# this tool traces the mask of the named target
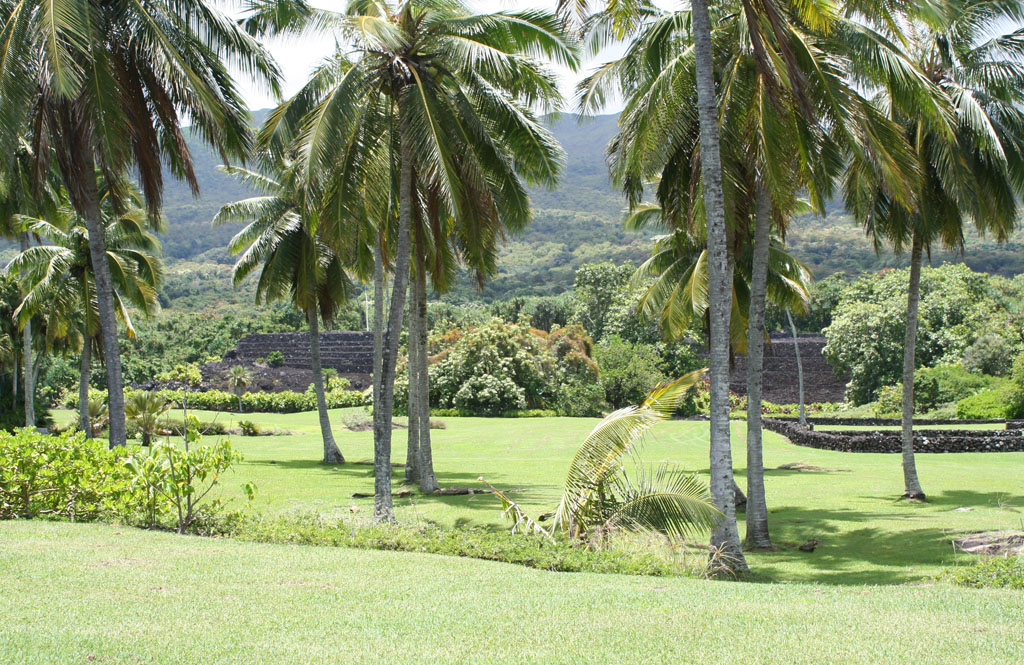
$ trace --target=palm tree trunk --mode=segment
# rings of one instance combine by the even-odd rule
[[[711,491],[713,502],[724,516],[712,533],[711,546],[716,563],[739,573],[748,570],[742,550],[736,520],[730,435],[728,386],[729,376],[729,332],[732,294],[728,269],[729,262],[727,246],[719,135],[717,120],[715,83],[710,21],[707,0],[693,0],[691,6],[696,58],[695,62],[701,149],[701,165],[706,218],[709,266],[710,354],[710,451]]]
[[[799,417],[799,424],[806,425],[805,399],[804,392],[804,381],[802,364],[797,331],[790,312],[787,309],[787,317],[791,331],[793,341],[797,372],[798,383]]]
[[[905,483],[905,497],[924,501],[925,495],[921,488],[917,474],[914,451],[913,421],[914,401],[914,380],[920,287],[920,277],[923,247],[920,236],[915,234],[912,247],[907,309],[903,372],[902,423],[902,460]]]
[[[747,346],[747,477],[746,540],[749,547],[768,548],[772,546],[769,532],[764,481],[762,438],[762,416],[761,411],[764,343],[764,322],[771,219],[771,201],[763,183],[758,182],[752,262],[751,290],[748,319]]]
[[[84,341],[81,354],[79,391],[79,425],[81,430],[85,432],[86,438],[93,438],[93,433],[90,425],[89,412],[89,385],[91,373],[91,339],[88,335],[84,335]]]
[[[380,401],[380,387],[383,347],[383,328],[385,281],[383,262],[382,231],[378,231],[374,249],[374,305],[373,338],[372,397],[374,411],[376,411]]]
[[[417,465],[418,469],[420,488],[423,493],[433,493],[439,489],[432,461],[430,418],[430,395],[427,344],[426,268],[423,250],[416,251],[416,274],[414,306],[415,311],[410,313],[411,320],[416,320],[415,333],[417,340],[417,352],[416,361],[418,368],[416,373],[418,384],[418,395],[417,410],[419,440]],[[417,227],[417,239],[419,247],[425,246],[422,230]]]
[[[344,464],[345,460],[334,439],[329,418],[325,394],[320,350],[319,329],[319,318],[317,306],[313,305],[307,312],[307,318],[310,330],[310,342],[311,362],[313,370],[313,380],[317,403],[320,426],[323,444],[323,464]]]
[[[77,145],[78,151],[78,173],[82,174],[84,180],[80,185],[84,210],[80,211],[85,219],[89,235],[89,247],[94,277],[106,371],[108,393],[109,445],[113,448],[126,445],[126,429],[122,372],[119,348],[117,323],[114,308],[113,291],[104,232],[104,225],[101,211],[93,159],[84,141],[78,141]]]
[[[36,422],[34,406],[34,399],[35,387],[32,354],[32,333],[31,318],[24,325],[22,332],[23,358],[22,362],[24,398],[24,414],[26,427],[34,428]],[[20,248],[23,253],[30,247],[30,237],[28,233],[21,233],[20,238]]]
[[[418,355],[420,351],[419,346],[419,336],[416,331],[419,320],[415,314],[418,290],[410,288],[410,298],[408,332],[408,361],[407,365],[408,387],[407,409],[408,413],[408,431],[407,450],[405,466],[405,482],[417,482],[419,478],[417,470],[419,453],[420,435],[419,402],[421,398],[420,393],[419,370]]]
[[[387,322],[387,331],[382,359],[379,402],[374,407],[375,480],[374,521],[379,522],[394,522],[393,503],[391,493],[391,449],[395,371],[399,339],[402,330],[404,309],[408,282],[410,257],[412,209],[415,197],[412,156],[406,129],[403,121],[401,156],[398,235],[392,293]]]

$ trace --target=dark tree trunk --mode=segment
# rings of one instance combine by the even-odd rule
[[[313,369],[313,379],[318,411],[323,447],[323,462],[327,464],[344,464],[345,460],[334,439],[328,412],[326,400],[321,359],[319,333],[319,317],[316,305],[307,312],[307,318],[310,330],[310,340],[311,362]]]
[[[403,314],[408,283],[410,256],[410,232],[415,194],[411,150],[403,122],[401,158],[399,227],[392,292],[387,323],[387,332],[382,360],[379,401],[374,405],[375,483],[374,520],[378,522],[394,522],[393,502],[391,492],[391,453],[395,371],[399,340],[403,324]]]
[[[34,428],[36,423],[34,404],[35,386],[34,364],[32,357],[32,331],[31,318],[24,325],[22,331],[22,347],[23,357],[22,361],[23,381],[23,396],[25,427]],[[21,233],[20,238],[20,248],[23,253],[30,247],[30,237],[28,233]]]
[[[923,248],[921,239],[916,233],[912,246],[908,296],[903,372],[902,417],[902,461],[905,483],[904,497],[915,499],[924,500],[925,496],[917,476],[914,448],[913,422],[914,404],[914,381],[920,288],[920,278]]]
[[[92,438],[93,436],[89,415],[89,386],[91,374],[91,338],[86,334],[84,334],[84,341],[81,354],[80,363],[79,402],[79,425],[81,430],[85,432],[86,438]]]
[[[111,448],[124,446],[126,442],[123,383],[118,337],[118,329],[114,306],[113,289],[105,240],[105,227],[100,206],[94,159],[86,136],[76,136],[68,148],[71,153],[72,169],[82,180],[74,184],[76,191],[72,198],[80,215],[85,219],[89,235],[89,247],[99,314],[103,355],[105,361],[108,393],[109,443]],[[83,131],[83,127],[75,127],[74,131]]]
[[[700,133],[701,167],[706,215],[709,281],[710,334],[710,451],[711,491],[713,502],[724,516],[712,533],[711,546],[716,563],[738,572],[745,572],[748,568],[742,551],[736,519],[730,434],[728,385],[729,377],[730,321],[732,292],[730,281],[722,176],[711,31],[707,0],[694,0],[691,4],[695,51],[696,82]]]
[[[798,334],[790,312],[787,310],[787,317],[791,331],[793,342],[796,362],[798,382],[799,418],[800,425],[806,425],[805,399],[804,392],[804,382],[801,353],[800,355]]]
[[[761,405],[763,370],[764,336],[764,322],[767,274],[769,258],[771,215],[771,200],[762,183],[758,181],[752,263],[751,289],[748,322],[747,346],[747,467],[746,541],[749,547],[768,548],[772,546],[768,526],[762,444],[762,418]]]
[[[418,482],[418,463],[420,439],[419,402],[421,398],[419,393],[420,385],[418,373],[419,369],[418,356],[419,350],[419,336],[416,331],[419,319],[415,316],[416,304],[418,294],[415,289],[410,288],[410,307],[408,329],[408,361],[407,365],[408,387],[407,395],[408,425],[407,451],[404,472],[405,482]]]
[[[419,438],[417,468],[421,492],[432,493],[439,489],[432,461],[430,418],[430,397],[427,344],[428,333],[427,326],[426,264],[422,248],[426,244],[421,229],[417,228],[416,275],[414,305],[414,311],[410,311],[410,318],[416,320],[415,331],[417,351],[416,360],[418,367],[416,374],[418,383],[417,390],[418,397],[417,408],[418,432]],[[410,410],[410,426],[412,421],[412,414]]]

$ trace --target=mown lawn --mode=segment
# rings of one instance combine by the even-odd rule
[[[780,436],[765,432],[766,479],[772,534],[779,551],[750,553],[755,580],[839,585],[928,583],[946,567],[970,560],[970,555],[954,555],[950,542],[955,533],[973,530],[1024,528],[1024,453],[919,454],[918,471],[930,501],[925,504],[897,500],[903,486],[899,455],[838,453],[794,446]],[[521,419],[442,418],[448,429],[433,430],[435,467],[441,485],[478,487],[478,475],[501,487],[526,490],[514,496],[534,515],[553,509],[571,456],[596,420],[565,418]],[[234,444],[246,454],[246,460],[224,480],[223,494],[235,507],[243,507],[241,484],[252,479],[260,490],[252,508],[270,515],[314,510],[329,516],[366,519],[372,511],[372,499],[352,499],[353,492],[373,493],[373,466],[350,463],[340,467],[321,465],[319,431],[314,413],[280,415],[199,413],[203,419],[233,422],[240,418],[294,432],[288,436],[233,437]],[[490,496],[417,496],[394,500],[400,521],[430,520],[447,526],[473,524],[503,528],[497,502]],[[676,420],[656,427],[641,453],[646,464],[667,460],[702,474],[707,474],[707,423]],[[345,411],[332,412],[337,441],[351,463],[372,459],[372,433],[346,431],[340,424]],[[734,422],[734,455],[740,486],[745,485],[745,444],[743,423]],[[394,461],[404,461],[405,430],[394,431]],[[807,472],[773,469],[795,461],[831,470]],[[798,551],[797,546],[812,538],[820,542],[813,553]],[[395,468],[395,488],[401,485],[402,469]]]
[[[1024,594],[1009,591],[969,590],[942,585],[856,586],[739,583],[693,579],[552,573],[484,561],[405,553],[255,544],[172,535],[104,525],[35,522],[0,522],[0,662],[12,665],[90,664],[153,665],[360,663],[436,664],[689,663],[906,663],[916,665],[959,663],[1018,664],[1024,655]]]

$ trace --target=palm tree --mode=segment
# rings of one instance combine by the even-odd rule
[[[135,423],[138,428],[141,437],[142,445],[147,447],[151,446],[153,437],[157,432],[159,420],[171,407],[171,403],[156,391],[136,391],[131,393],[126,403],[126,415],[129,421]]]
[[[640,467],[632,477],[623,469],[623,457],[636,454],[646,432],[655,425],[671,417],[688,390],[699,380],[704,369],[653,389],[641,404],[620,409],[604,418],[586,438],[575,455],[567,475],[562,496],[549,529],[544,529],[503,492],[491,486],[492,490],[502,503],[505,514],[515,522],[513,530],[524,529],[544,534],[551,538],[559,534],[575,540],[604,538],[610,531],[619,530],[661,533],[673,538],[682,538],[705,529],[711,530],[721,519],[721,514],[710,502],[707,489],[695,476],[663,464],[650,470]]]
[[[896,201],[878,183],[852,165],[846,180],[852,184],[847,203],[879,246],[886,241],[898,252],[911,249],[903,368],[902,457],[906,498],[926,499],[917,474],[913,441],[913,389],[922,257],[937,245],[962,249],[964,228],[971,220],[980,234],[992,233],[999,241],[1006,240],[1017,219],[1017,203],[1024,190],[1024,59],[1019,46],[1019,31],[1005,32],[1024,16],[1024,3],[983,0],[957,0],[946,5],[943,15],[936,17],[907,16],[908,53],[933,86],[934,96],[946,112],[938,118],[919,112],[917,105],[889,86],[880,87],[877,101],[901,124],[922,174],[916,185],[916,197],[910,205]]]
[[[712,238],[709,201],[721,199],[724,208],[727,263],[745,258],[751,262],[749,292],[734,292],[730,330],[733,341],[748,348],[748,394],[759,403],[764,304],[769,284],[772,224],[781,233],[798,206],[797,193],[806,188],[816,209],[820,210],[844,161],[843,150],[849,150],[851,160],[889,169],[908,158],[899,145],[899,132],[850,84],[834,50],[837,17],[817,6],[740,2],[717,6],[713,39],[716,56],[711,74],[704,70],[701,24],[708,7],[694,4],[691,11],[663,12],[646,3],[609,2],[607,10],[588,20],[589,41],[597,46],[634,31],[638,35],[623,57],[601,66],[579,89],[582,109],[598,107],[612,90],[627,97],[618,135],[609,147],[613,173],[636,207],[650,177],[661,175],[657,192],[667,227],[696,238]],[[759,409],[748,409],[748,541],[755,546],[770,546],[762,478]],[[705,178],[709,170],[703,160],[709,154],[727,170],[721,197],[717,196],[720,174],[709,193]],[[702,90],[712,89],[718,80],[717,114],[702,110]],[[713,413],[712,439],[724,434],[723,415]],[[714,116],[722,120],[711,137],[706,123]],[[701,301],[715,281],[701,281]],[[715,384],[715,340],[712,334],[712,380]],[[719,131],[726,141],[708,152]],[[880,50],[888,46],[868,37],[863,39]],[[750,313],[749,326],[740,316],[740,309]],[[907,193],[897,186],[895,194],[905,197]],[[727,525],[718,537],[733,531]],[[900,62],[891,69],[903,73]],[[716,302],[711,287],[709,303]],[[704,271],[714,275],[713,264]]]
[[[96,173],[98,169],[108,182],[115,209],[121,211],[131,170],[139,182],[151,217],[160,211],[165,163],[175,177],[185,179],[197,194],[198,186],[182,123],[187,119],[193,132],[220,152],[223,158],[244,158],[252,146],[248,112],[228,70],[232,66],[276,90],[277,69],[266,50],[208,0],[153,0],[145,2],[68,0],[56,8],[43,0],[0,0],[0,86],[4,99],[0,115],[0,155],[11,154],[17,136],[28,135],[43,174],[52,154],[75,211],[86,221],[95,276],[97,300],[110,399],[110,446],[125,445],[123,390],[112,279],[106,260],[104,222]]]
[[[238,399],[238,405],[239,413],[243,412],[242,403],[242,395],[252,383],[252,374],[246,368],[239,365],[231,368],[228,374],[227,383],[229,389]],[[318,397],[318,408],[319,406],[319,395]]]
[[[330,199],[327,235],[339,239],[356,226],[363,194],[369,189],[386,192],[397,204],[386,208],[398,214],[393,252],[382,251],[382,258],[393,254],[393,285],[379,373],[380,385],[374,407],[375,473],[375,520],[393,520],[390,460],[395,368],[411,265],[415,219],[452,224],[451,231],[475,265],[492,267],[503,230],[522,229],[532,216],[525,184],[554,184],[562,165],[562,152],[533,109],[556,106],[560,99],[554,76],[537,61],[541,56],[575,68],[578,60],[559,19],[546,11],[534,10],[475,15],[459,0],[410,0],[396,3],[356,0],[342,13],[317,12],[302,4],[289,14],[271,5],[253,7],[252,30],[268,31],[306,29],[311,21],[332,27],[348,43],[351,58],[338,57],[317,71],[304,89],[272,114],[262,135],[272,151],[298,146],[309,200]],[[381,227],[382,244],[391,241],[391,228]]]
[[[31,234],[21,222],[20,215],[46,216],[54,213],[55,200],[52,173],[46,173],[42,178],[33,168],[33,155],[31,147],[23,139],[18,141],[14,156],[8,162],[6,173],[0,168],[0,237],[11,239],[16,237],[22,252],[30,246],[32,239]],[[29,427],[35,426],[35,381],[32,349],[33,339],[32,319],[22,321],[22,378],[25,425]]]
[[[65,199],[52,220],[24,217],[20,218],[25,227],[46,243],[23,250],[6,269],[19,277],[25,286],[25,296],[16,314],[23,323],[37,317],[45,321],[47,334],[52,337],[80,337],[81,359],[79,390],[80,428],[90,436],[91,429],[88,425],[88,393],[93,345],[101,330],[97,290],[97,271],[94,266],[89,229]],[[130,338],[136,335],[128,307],[133,306],[149,317],[159,311],[157,292],[163,278],[163,267],[159,256],[160,242],[152,232],[161,230],[160,226],[152,227],[154,220],[138,205],[117,215],[113,199],[106,189],[104,180],[100,179],[102,189],[100,207],[104,222],[105,266],[112,279],[115,313]],[[129,200],[140,205],[141,199],[137,192]]]
[[[215,225],[231,222],[247,222],[246,226],[230,240],[230,252],[240,255],[234,267],[233,279],[236,287],[259,268],[255,302],[264,303],[287,298],[306,318],[309,328],[312,372],[323,445],[323,462],[327,464],[343,464],[345,460],[334,439],[327,408],[321,359],[319,321],[331,322],[339,306],[350,298],[353,288],[339,254],[316,233],[317,222],[303,200],[303,191],[295,182],[297,171],[293,163],[268,159],[268,171],[273,170],[273,175],[236,167],[224,169],[260,191],[261,195],[223,206],[213,220]]]

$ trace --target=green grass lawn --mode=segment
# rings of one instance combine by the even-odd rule
[[[897,500],[903,484],[897,455],[839,453],[798,447],[766,431],[765,456],[771,525],[779,551],[749,554],[754,574],[744,582],[549,572],[485,561],[413,553],[245,543],[97,524],[0,521],[0,664],[22,665],[65,663],[176,665],[349,663],[735,663],[1020,663],[1024,658],[1024,595],[1018,591],[965,589],[934,579],[944,567],[969,560],[950,551],[951,535],[965,530],[1022,528],[1024,501],[1024,453],[919,455],[919,473],[931,500],[927,505]],[[525,489],[517,497],[533,513],[553,508],[570,457],[595,420],[560,418],[505,420],[445,418],[447,429],[433,431],[436,467],[442,486],[475,486],[479,474],[502,487]],[[247,459],[224,479],[223,496],[241,506],[240,484],[253,479],[260,487],[254,509],[272,515],[315,510],[328,515],[368,518],[373,501],[350,498],[353,492],[373,492],[372,466],[322,466],[315,413],[288,415],[249,414],[241,417],[294,434],[232,439]],[[490,496],[418,497],[395,500],[399,520],[503,527],[496,502]],[[642,452],[647,463],[669,460],[707,474],[707,423],[676,421],[657,427]],[[371,459],[373,435],[342,430],[342,412],[332,413],[338,443],[351,462]],[[743,424],[734,422],[734,452],[743,485]],[[833,471],[804,472],[775,469],[788,462],[803,462]],[[394,432],[395,461],[404,459],[405,432]],[[811,537],[821,542],[812,554],[795,547]],[[238,415],[200,413],[201,418],[235,422]]]
[[[899,455],[842,453],[799,447],[770,432],[765,432],[764,454],[772,536],[780,551],[749,554],[756,580],[834,584],[900,584],[929,581],[945,567],[969,560],[971,555],[954,555],[950,544],[954,534],[970,530],[1024,528],[1024,453],[919,454],[918,471],[930,502],[923,504],[898,500],[903,488]],[[444,418],[447,429],[433,431],[435,468],[441,485],[478,487],[478,475],[501,487],[527,490],[514,496],[533,515],[554,509],[571,456],[597,420],[566,418],[514,419]],[[296,433],[288,436],[233,437],[233,442],[247,458],[224,479],[223,495],[238,507],[244,503],[240,486],[251,479],[260,488],[254,509],[270,514],[315,510],[329,516],[369,518],[373,499],[352,499],[353,492],[373,492],[373,468],[367,465],[325,466],[319,463],[321,446],[315,413],[283,415],[247,414],[243,418]],[[404,521],[429,520],[446,526],[472,524],[503,528],[498,502],[491,496],[417,496],[395,500],[397,517]],[[673,421],[655,427],[641,453],[646,464],[667,460],[702,474],[707,474],[707,422]],[[350,462],[372,459],[372,432],[349,433],[340,424],[344,411],[331,412],[338,444]],[[734,457],[739,484],[745,486],[745,443],[743,422],[733,422]],[[801,472],[773,468],[793,461],[841,471]],[[395,462],[404,461],[406,431],[395,430],[393,444]],[[235,422],[240,416],[199,412],[201,419]],[[820,543],[813,553],[798,551],[797,546],[814,537]],[[402,469],[395,468],[395,488],[401,485]]]
[[[916,665],[959,663],[1017,664],[1024,655],[1024,593],[965,589],[942,585],[884,586],[878,587],[718,582],[695,579],[552,573],[492,562],[405,553],[255,544],[188,537],[101,525],[57,524],[38,522],[0,522],[0,661],[6,665],[94,664],[155,665],[362,663],[438,664],[689,663],[906,663]]]

